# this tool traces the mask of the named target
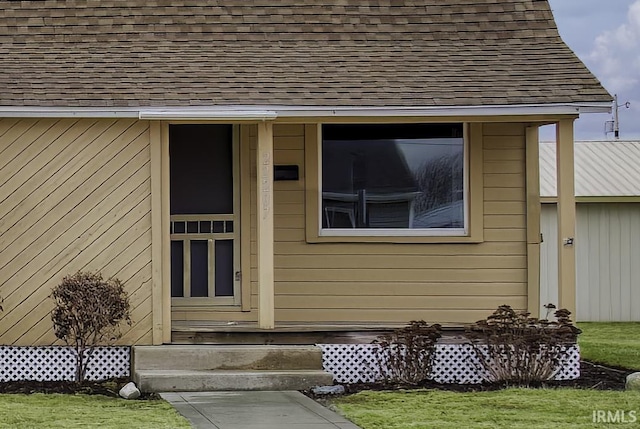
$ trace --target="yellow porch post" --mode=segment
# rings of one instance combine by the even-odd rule
[[[162,156],[161,123],[157,121],[150,121],[149,126],[150,131],[151,191],[151,224],[152,244],[151,248],[152,256],[152,344],[157,345],[170,341],[170,337],[165,339],[165,332],[170,332],[170,313],[165,313],[164,303],[166,296],[163,280],[163,262],[162,253],[163,249],[162,212]],[[169,319],[169,323],[165,330],[166,319]]]
[[[171,262],[170,221],[170,176],[169,127],[168,123],[163,122],[160,129],[161,135],[160,157],[161,161],[161,181],[160,185],[162,194],[160,202],[161,206],[160,229],[162,252],[161,250],[162,266],[161,276],[162,280],[162,312],[163,316],[162,323],[162,341],[167,344],[171,343],[172,329],[171,285]]]
[[[557,185],[558,245],[558,304],[560,308],[565,308],[571,311],[574,321],[576,316],[576,282],[575,259],[575,229],[576,217],[574,183],[574,144],[573,119],[566,119],[558,122],[556,126]]]
[[[540,195],[539,162],[539,130],[537,125],[526,127],[526,189],[527,195],[526,199],[527,205],[526,211],[527,223],[527,270],[528,311],[534,317],[539,317],[540,309],[540,218],[541,214]]]
[[[258,123],[257,173],[257,207],[258,277],[259,307],[258,311],[259,325],[260,329],[273,329],[275,324],[274,309],[274,226],[273,203],[273,125],[269,122]]]

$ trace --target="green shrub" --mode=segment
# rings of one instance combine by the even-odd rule
[[[73,275],[65,277],[60,284],[53,289],[51,296],[56,303],[52,314],[55,336],[74,348],[76,357],[76,366],[75,381],[80,382],[85,379],[87,367],[96,346],[111,344],[122,336],[118,328],[122,321],[131,325],[129,300],[121,282],[116,279],[104,280],[100,273],[78,272]]]
[[[416,385],[428,378],[430,374],[434,359],[436,342],[441,336],[441,325],[435,324],[430,326],[424,321],[411,321],[407,326],[395,330],[391,333],[380,336],[374,343],[379,346],[375,349],[375,369],[385,383]]]
[[[568,350],[574,346],[580,331],[569,318],[570,312],[564,308],[555,312],[556,321],[533,318],[526,312],[517,312],[507,305],[502,305],[486,320],[481,320],[467,328],[465,334],[473,349],[477,367],[485,375],[485,381],[506,383],[527,386],[532,383],[540,382],[552,379],[557,373]],[[547,309],[556,308],[551,304]]]

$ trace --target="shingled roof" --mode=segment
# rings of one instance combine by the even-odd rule
[[[609,102],[610,95],[560,38],[547,0],[116,0],[0,1],[0,106],[96,107],[264,105],[310,106],[479,106]]]

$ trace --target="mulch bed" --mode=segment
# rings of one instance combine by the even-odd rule
[[[0,382],[0,393],[17,394],[25,394],[42,393],[51,394],[55,393],[66,394],[77,394],[102,395],[112,397],[119,397],[118,391],[131,380],[127,378],[116,378],[100,381],[85,381],[81,383],[77,383],[68,381],[24,381]],[[144,400],[155,399],[159,399],[159,395],[152,393],[143,393],[139,399]]]
[[[25,394],[48,393],[103,395],[117,398],[119,390],[131,380],[124,378],[118,378],[98,382],[88,381],[80,383],[65,381],[50,381],[46,382],[30,381],[0,382],[0,393]],[[581,378],[565,381],[550,381],[533,387],[565,387],[585,389],[612,390],[624,390],[626,378],[634,370],[608,367],[585,361],[581,361]],[[345,385],[346,393],[353,393],[364,390],[388,390],[414,388],[430,388],[450,391],[467,392],[495,390],[501,389],[509,386],[497,383],[473,384],[441,384],[428,381],[418,386],[408,386],[381,384],[355,384]],[[158,399],[159,395],[151,393],[143,393],[140,399]],[[310,396],[315,396],[309,392],[305,392]]]
[[[578,379],[562,381],[551,381],[528,386],[535,388],[555,388],[562,387],[582,389],[609,390],[625,390],[626,376],[636,371],[624,368],[616,368],[600,365],[586,361],[581,361],[581,375]],[[512,386],[504,383],[462,384],[441,384],[430,381],[426,381],[418,386],[380,384],[349,384],[344,386],[346,394],[351,394],[366,390],[395,390],[420,388],[433,389],[458,392],[473,392],[499,390]],[[315,395],[311,392],[304,392],[309,396],[313,398],[322,400],[322,397]]]

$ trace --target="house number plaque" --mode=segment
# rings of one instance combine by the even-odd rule
[[[271,177],[272,179],[271,157],[270,153],[263,153],[261,173],[262,189],[261,197],[262,199],[262,218],[266,219],[271,209],[271,200],[270,196],[271,192]]]

